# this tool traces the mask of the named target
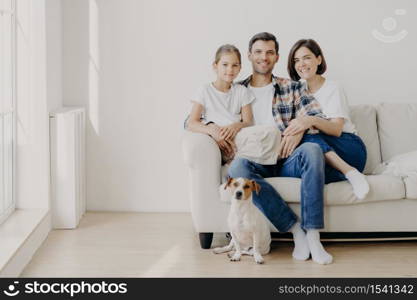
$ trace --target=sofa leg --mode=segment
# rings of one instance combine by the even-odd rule
[[[206,249],[210,249],[213,237],[213,233],[199,233],[199,237],[201,248]]]

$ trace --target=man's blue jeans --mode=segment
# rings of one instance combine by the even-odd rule
[[[292,177],[301,178],[301,226],[305,229],[320,229],[324,227],[323,214],[323,196],[325,168],[324,156],[319,145],[307,142],[300,145],[287,159],[279,160],[276,165],[263,165],[252,162],[246,159],[238,158],[234,160],[228,170],[229,176],[233,178],[242,177],[255,180],[261,187],[259,195],[253,192],[253,199],[254,203],[280,232],[286,232],[297,222],[297,217],[278,193],[264,178],[271,177]]]

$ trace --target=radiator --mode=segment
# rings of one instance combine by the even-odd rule
[[[50,149],[51,159],[50,163],[51,169],[51,197],[52,227],[58,229],[69,229],[77,227],[81,218],[85,212],[86,208],[85,169],[85,110],[81,107],[64,107],[50,113]]]

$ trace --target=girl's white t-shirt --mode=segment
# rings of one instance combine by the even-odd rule
[[[272,82],[264,87],[253,87],[249,85],[250,92],[251,90],[256,99],[252,102],[252,107],[254,119],[254,125],[272,125],[276,126],[272,111],[272,105],[275,89]]]
[[[202,86],[192,98],[191,100],[200,104],[204,107],[203,114],[206,121],[210,121],[220,126],[226,126],[236,122],[241,122],[241,108],[246,105],[252,103],[255,97],[253,95],[246,87],[239,84],[233,84],[228,92],[225,93],[218,90],[214,87],[212,83],[209,83]]]
[[[350,112],[348,104],[345,93],[343,89],[337,82],[326,79],[324,83],[320,89],[313,94],[315,98],[319,103],[325,115],[330,118],[344,118],[344,123],[343,132],[350,133],[357,133],[354,125],[351,121],[350,116]]]

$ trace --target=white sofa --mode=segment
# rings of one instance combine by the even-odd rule
[[[359,105],[351,106],[351,116],[360,136],[366,145],[368,154],[366,166],[364,172],[370,185],[370,192],[364,200],[358,200],[352,192],[351,186],[345,181],[325,185],[325,213],[325,232],[417,232],[417,183],[406,176],[398,177],[391,175],[370,175],[378,165],[399,154],[417,150],[417,104],[383,104],[374,105]],[[220,201],[219,188],[222,176],[226,170],[221,165],[221,158],[219,149],[214,140],[206,135],[185,131],[182,142],[184,160],[189,170],[189,188],[192,218],[195,229],[199,234],[201,246],[205,248],[210,248],[214,232],[228,232],[227,219],[229,203]],[[299,215],[300,201],[300,178],[267,178],[294,211]],[[271,227],[271,231],[276,231],[275,227]]]

